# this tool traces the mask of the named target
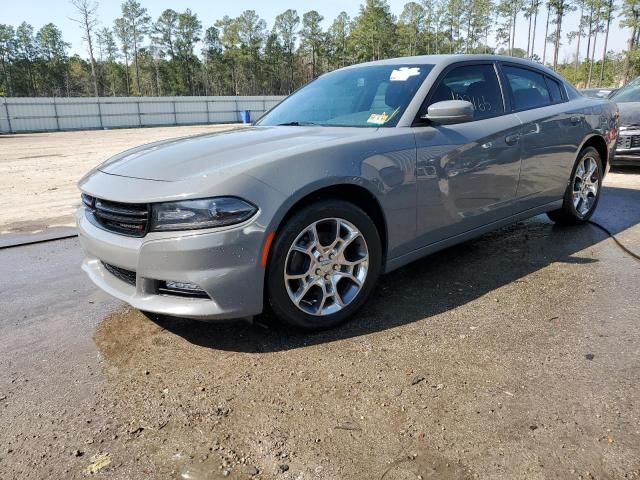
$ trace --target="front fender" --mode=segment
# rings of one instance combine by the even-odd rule
[[[275,213],[268,226],[267,231],[272,232],[277,232],[287,214],[298,204],[309,196],[326,188],[341,185],[351,185],[363,188],[369,192],[378,202],[381,206],[382,193],[378,187],[372,182],[361,177],[328,177],[303,185],[291,194],[287,195],[284,200]]]
[[[284,217],[296,204],[309,195],[325,188],[346,185],[356,186],[369,192],[377,201],[387,225],[387,257],[392,258],[407,252],[415,238],[417,189],[415,172],[416,162],[415,138],[411,129],[383,129],[378,133],[309,151],[302,155],[289,156],[260,166],[252,171],[251,175],[280,192],[285,198],[269,222],[269,231],[277,231]]]

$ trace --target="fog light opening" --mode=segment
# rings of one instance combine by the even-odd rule
[[[194,298],[201,298],[210,299],[209,295],[198,285],[193,283],[169,280],[165,281],[161,281],[158,288],[158,294],[180,296]]]

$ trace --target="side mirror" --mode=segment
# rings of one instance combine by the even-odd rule
[[[429,106],[428,109],[427,114],[420,118],[436,123],[444,125],[451,124],[463,123],[471,121],[474,119],[474,106],[471,102],[462,100],[448,100],[435,103]]]

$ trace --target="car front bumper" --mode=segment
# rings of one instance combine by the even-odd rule
[[[182,317],[209,320],[249,317],[261,313],[263,306],[263,290],[264,270],[259,262],[265,236],[264,231],[250,222],[233,228],[185,232],[152,232],[141,238],[124,236],[101,229],[88,219],[86,208],[80,207],[76,216],[80,241],[86,254],[82,267],[96,285],[108,293],[143,311]],[[186,282],[199,286],[210,298],[190,298],[162,292],[160,287],[165,281]],[[113,266],[133,274],[131,281],[113,273]]]
[[[630,165],[636,165],[640,166],[640,130],[635,128],[625,127],[621,127],[617,141],[616,151],[615,156],[612,160],[612,164],[617,166]]]
[[[630,152],[622,150],[617,150],[615,156],[612,161],[612,165],[617,166],[626,166],[624,165],[633,166],[640,166],[640,150],[636,152]]]

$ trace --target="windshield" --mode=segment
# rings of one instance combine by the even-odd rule
[[[395,126],[433,65],[385,65],[383,66],[367,66],[345,69],[326,74],[305,86],[286,99],[257,122],[257,125],[267,126],[284,125],[308,125],[366,127],[390,127]]]
[[[614,94],[611,99],[616,102],[640,102],[640,76]]]

